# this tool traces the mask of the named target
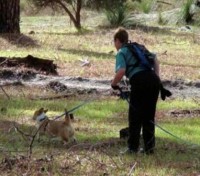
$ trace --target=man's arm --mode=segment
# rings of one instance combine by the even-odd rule
[[[122,69],[119,69],[115,75],[115,76],[111,84],[111,86],[117,86],[117,85],[121,80],[122,78],[125,74],[125,68],[120,68]]]
[[[153,65],[156,75],[157,73],[158,78],[159,77],[159,73],[160,69],[159,66],[159,62],[157,58],[155,58],[154,61],[154,67]]]

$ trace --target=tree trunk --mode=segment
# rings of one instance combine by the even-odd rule
[[[57,2],[65,11],[68,15],[69,15],[70,19],[73,23],[76,28],[76,29],[80,30],[81,28],[81,16],[80,14],[82,6],[82,0],[75,0],[75,2],[74,0],[75,4],[74,13],[75,13],[73,16],[73,12],[70,11],[70,10],[65,3],[64,4],[62,0],[58,0]]]
[[[20,20],[20,0],[0,0],[0,33],[20,33],[20,24],[19,26]]]
[[[76,13],[76,21],[75,26],[78,30],[81,29],[81,18],[80,13],[82,5],[82,0],[77,0],[77,4]]]

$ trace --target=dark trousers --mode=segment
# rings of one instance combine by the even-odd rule
[[[144,148],[145,152],[152,151],[154,151],[153,150],[155,146],[155,129],[154,120],[156,108],[157,101],[159,93],[160,81],[159,79],[154,72],[148,71],[144,71],[138,73],[132,77],[130,81],[131,87],[130,103],[129,108],[129,133],[128,146],[131,150],[138,151],[139,147],[140,139],[140,133],[142,128],[142,132],[144,143]]]

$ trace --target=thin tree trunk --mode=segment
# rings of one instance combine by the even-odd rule
[[[80,29],[81,27],[81,22],[80,24],[81,18],[80,13],[82,6],[82,0],[77,0],[77,4],[76,15],[76,24],[75,25],[77,29]]]
[[[58,0],[57,3],[60,4],[60,5],[65,11],[67,13],[74,24],[74,25],[78,30],[81,29],[81,18],[80,13],[82,6],[82,0],[76,0],[75,4],[76,3],[75,15],[72,14],[72,13],[62,1]]]
[[[19,26],[20,20],[20,0],[0,0],[0,33],[20,33],[20,24]]]

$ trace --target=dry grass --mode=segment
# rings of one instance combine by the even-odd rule
[[[33,124],[30,120],[33,111],[39,107],[44,106],[50,109],[50,116],[57,115],[67,107],[73,107],[80,103],[81,98],[72,100],[67,99],[48,101],[42,101],[30,100],[30,98],[38,95],[51,95],[52,93],[43,89],[37,88],[13,87],[8,86],[6,89],[12,97],[11,101],[5,99],[4,95],[1,96],[1,108],[6,106],[7,112],[1,112],[0,126],[3,126],[0,135],[1,142],[0,147],[1,154],[0,175],[84,175],[93,176],[122,175],[134,175],[142,176],[146,175],[153,176],[192,175],[196,176],[199,175],[200,164],[199,157],[199,148],[193,148],[169,136],[158,130],[156,131],[157,141],[157,150],[154,156],[148,156],[140,154],[135,156],[121,156],[118,152],[126,146],[125,141],[119,141],[118,136],[119,130],[127,125],[127,103],[113,99],[105,99],[100,102],[96,101],[77,112],[75,124],[76,131],[76,135],[78,139],[78,144],[74,146],[64,146],[57,141],[49,141],[48,137],[43,137],[41,143],[35,142],[33,148],[33,154],[31,159],[27,158],[27,152],[29,145],[29,139],[25,139],[18,133],[13,130],[11,121],[17,121],[23,131],[28,132],[33,128]],[[113,34],[115,29],[101,29],[88,26],[89,30],[82,33],[77,33],[74,28],[65,23],[65,17],[46,17],[41,18],[37,17],[31,18],[23,16],[22,21],[21,28],[24,35],[16,36],[0,36],[0,43],[1,56],[25,56],[29,54],[43,58],[52,59],[59,65],[58,71],[60,75],[103,78],[112,78],[114,71],[114,66],[115,62],[114,55],[116,52],[113,45]],[[140,29],[128,30],[132,39],[144,44],[151,50],[157,52],[161,65],[161,75],[162,79],[177,79],[200,80],[200,74],[199,69],[200,65],[200,53],[198,44],[199,40],[194,39],[194,34],[187,34],[170,31],[166,32],[160,31],[155,32],[151,30],[147,32]],[[185,119],[181,120],[168,117],[162,111],[177,108],[194,108],[194,102],[177,100],[172,100],[167,102],[158,102],[161,109],[158,113],[158,122],[185,139],[199,143],[199,122],[198,117],[187,120]],[[81,67],[80,59],[86,58],[91,61],[91,67]],[[36,34],[28,34],[33,30]]]
[[[112,78],[114,71],[114,67],[115,61],[114,56],[116,52],[112,42],[115,29],[90,29],[82,33],[77,33],[72,26],[70,27],[64,24],[64,17],[46,18],[34,18],[32,19],[27,17],[22,20],[22,31],[24,35],[16,36],[2,36],[0,39],[1,44],[0,48],[1,52],[1,56],[25,56],[29,54],[43,58],[52,59],[57,63],[59,67],[58,72],[62,75],[104,78]],[[146,45],[151,50],[156,52],[161,65],[161,75],[162,79],[175,79],[179,78],[193,80],[198,80],[200,77],[199,69],[200,65],[200,54],[198,42],[200,43],[200,40],[197,34],[188,33],[188,34],[171,31],[160,31],[154,32],[154,30],[150,30],[146,32],[142,30],[137,29],[133,30],[129,30],[130,39]],[[88,59],[91,63],[91,67],[81,67],[80,59]],[[29,31],[34,31],[36,34],[29,34]]]

